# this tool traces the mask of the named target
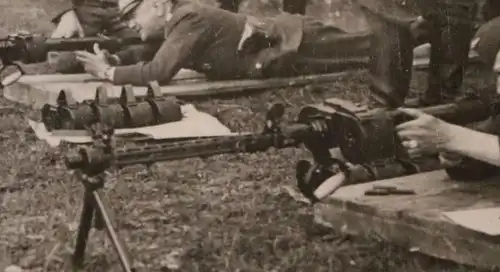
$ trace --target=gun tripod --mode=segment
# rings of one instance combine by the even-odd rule
[[[83,264],[85,251],[90,231],[92,227],[92,223],[94,223],[96,229],[100,230],[105,229],[108,237],[112,243],[116,253],[117,253],[124,271],[128,272],[132,272],[136,271],[132,267],[132,261],[128,250],[113,226],[107,203],[103,199],[99,190],[103,187],[105,180],[104,176],[102,174],[92,178],[79,173],[78,177],[85,187],[82,212],[78,232],[76,245],[72,260],[73,268],[81,268]]]

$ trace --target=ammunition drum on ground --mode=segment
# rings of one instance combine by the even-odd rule
[[[56,129],[62,129],[62,122],[60,116],[58,112],[58,107],[55,107],[49,104],[45,104],[42,109],[41,112],[42,117],[42,121],[48,131],[50,131]]]
[[[142,99],[135,97],[132,86],[124,86],[119,100],[115,101],[111,101],[108,97],[111,86],[107,85],[100,86],[97,90],[95,100],[91,101],[75,102],[67,91],[63,91],[59,94],[57,106],[46,104],[42,109],[42,120],[48,131],[57,130],[83,130],[91,123],[99,122],[109,125],[115,129],[129,128],[133,128],[158,125],[182,120],[182,115],[181,106],[175,98],[167,97],[162,96],[160,86],[156,83],[151,83],[148,89],[147,95]]]
[[[174,122],[182,119],[182,113],[180,107],[177,107],[177,100],[167,97],[163,98],[155,99],[148,99],[147,101],[150,105],[150,106],[153,111],[153,115],[157,118],[155,121],[160,124],[163,123]]]
[[[181,109],[177,100],[173,97],[162,96],[160,87],[157,82],[151,82],[148,87],[146,98],[146,101],[149,103],[152,110],[152,115],[156,117],[155,123],[159,124],[173,122],[177,121],[182,119],[182,114]]]
[[[61,129],[84,129],[87,124],[91,123],[94,119],[94,111],[92,105],[89,103],[84,102],[76,107],[58,107],[58,113],[60,117],[61,123]]]
[[[123,128],[127,128],[125,121],[125,114],[122,105],[118,104],[114,104],[102,105],[94,104],[95,116],[97,121],[110,126],[117,129]]]

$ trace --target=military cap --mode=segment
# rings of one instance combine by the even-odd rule
[[[118,0],[118,6],[122,17],[127,15],[143,1],[141,0]]]

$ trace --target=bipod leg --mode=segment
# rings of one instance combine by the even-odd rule
[[[104,230],[105,228],[105,224],[101,214],[98,212],[96,212],[94,218],[94,228],[97,230]]]
[[[84,195],[83,205],[77,238],[75,249],[72,260],[73,267],[77,269],[81,268],[84,260],[84,256],[89,234],[91,229],[95,210],[94,202],[94,198],[91,190],[86,189]]]
[[[132,268],[132,262],[128,250],[122,240],[121,240],[113,226],[112,221],[107,210],[106,204],[105,204],[98,191],[93,191],[92,194],[93,199],[98,216],[104,225],[106,229],[108,236],[110,239],[119,258],[123,268],[127,272],[132,272],[136,271]]]

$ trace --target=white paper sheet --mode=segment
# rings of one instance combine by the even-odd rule
[[[483,209],[467,210],[448,212],[442,213],[453,222],[467,228],[480,232],[493,236],[497,236],[500,235],[500,207],[493,208],[487,208]]]
[[[206,113],[200,112],[193,105],[189,104],[181,106],[184,117],[182,121],[168,123],[161,125],[138,128],[130,129],[117,129],[114,134],[119,135],[136,133],[148,136],[154,139],[166,139],[196,137],[219,136],[236,135],[232,131],[221,123],[214,117]],[[63,130],[59,131],[48,132],[44,124],[32,120],[28,120],[29,124],[34,131],[38,139],[46,141],[50,146],[57,146],[62,141],[73,143],[88,143],[92,141],[86,131]]]

